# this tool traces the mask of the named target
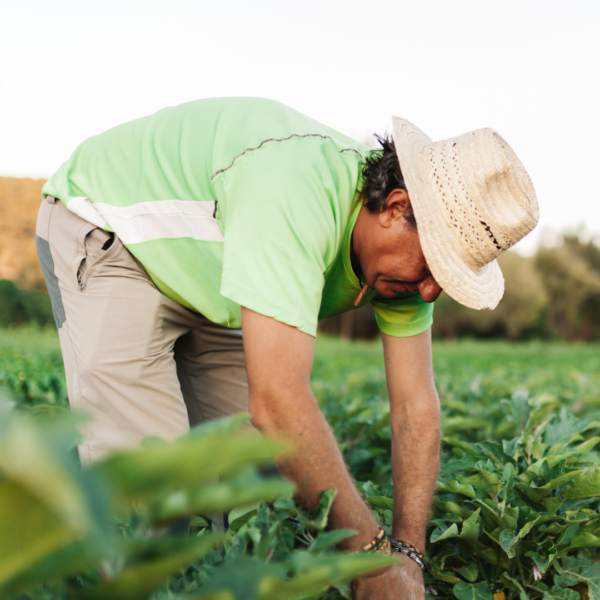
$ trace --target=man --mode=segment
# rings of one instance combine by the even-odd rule
[[[44,187],[37,231],[38,250],[53,303],[64,358],[71,405],[91,411],[96,419],[86,427],[79,454],[85,464],[150,435],[171,439],[184,433],[192,423],[249,410],[253,425],[268,436],[292,442],[295,452],[277,462],[282,474],[296,484],[298,499],[308,510],[315,506],[320,492],[333,487],[338,491],[329,526],[359,531],[341,545],[349,552],[384,543],[378,524],[353,485],[335,441],[311,391],[310,376],[318,321],[371,301],[382,333],[391,411],[394,506],[393,537],[409,556],[401,565],[355,582],[357,598],[395,598],[424,596],[420,556],[438,468],[440,436],[439,402],[433,381],[430,339],[432,304],[443,288],[461,303],[474,308],[494,308],[503,294],[503,279],[494,258],[529,232],[538,221],[537,204],[531,182],[516,156],[500,136],[488,128],[435,144],[409,122],[394,118],[393,141],[384,139],[378,153],[276,102],[259,99],[230,98],[193,101],[117,127],[84,142]]]

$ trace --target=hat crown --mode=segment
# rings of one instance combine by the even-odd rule
[[[449,231],[452,245],[463,261],[473,269],[481,269],[517,242],[535,227],[539,218],[537,201],[531,181],[522,164],[510,147],[497,132],[488,128],[476,130],[456,137],[423,146],[421,159],[429,164],[430,176],[433,180],[436,192],[434,200]]]

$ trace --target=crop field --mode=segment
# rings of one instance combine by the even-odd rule
[[[600,346],[534,342],[524,343],[460,341],[434,344],[435,378],[442,402],[444,436],[441,471],[428,534],[426,586],[430,598],[457,598],[461,600],[600,599],[600,455],[595,451],[600,438]],[[31,537],[37,550],[6,569],[10,546],[0,540],[0,587],[7,597],[56,600],[64,598],[202,598],[207,599],[348,598],[347,579],[376,565],[370,557],[341,555],[333,546],[348,533],[326,531],[327,514],[334,492],[324,493],[314,514],[306,515],[296,506],[286,482],[260,473],[251,459],[265,451],[231,433],[234,424],[221,424],[169,445],[154,442],[141,450],[105,462],[97,471],[117,500],[101,509],[97,489],[65,465],[64,477],[95,500],[94,520],[114,523],[120,539],[115,542],[90,527],[86,534],[72,535],[77,523],[60,523],[68,534],[53,546],[42,534],[42,516],[21,534],[20,547]],[[391,525],[392,488],[391,484],[389,411],[380,342],[346,342],[326,337],[318,339],[312,387],[333,429],[359,488],[386,529]],[[17,401],[24,422],[13,426],[14,434],[0,428],[0,488],[7,483],[7,445],[37,426],[48,455],[55,440],[47,422],[63,422],[68,415],[64,377],[56,333],[25,328],[0,333],[0,393]],[[232,457],[222,459],[219,483],[210,468],[188,450],[228,442]],[[155,535],[159,527],[194,513],[190,540]],[[185,454],[189,472],[157,458],[167,448],[175,461]],[[210,526],[208,514],[228,512],[224,532]],[[235,463],[239,454],[246,455],[246,463]]]

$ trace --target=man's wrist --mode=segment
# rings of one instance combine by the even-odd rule
[[[413,562],[417,564],[423,572],[425,569],[425,559],[424,554],[413,545],[394,538],[390,538],[390,542],[392,551],[399,554],[402,554],[410,558]]]

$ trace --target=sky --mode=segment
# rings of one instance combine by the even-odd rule
[[[551,240],[553,231],[583,227],[588,235],[600,233],[600,194],[597,182],[600,162],[600,3],[596,0],[394,0],[212,1],[105,0],[101,2],[8,0],[0,4],[0,176],[46,177],[52,174],[81,141],[115,125],[192,99],[223,96],[259,96],[278,100],[356,139],[367,142],[373,132],[389,132],[392,114],[411,120],[435,141],[483,127],[493,127],[507,140],[529,171],[539,199],[541,218],[538,228],[519,245],[524,254],[533,252],[540,240]]]

